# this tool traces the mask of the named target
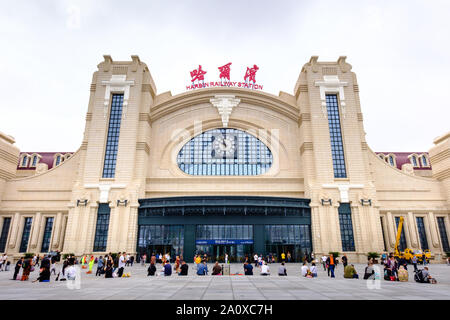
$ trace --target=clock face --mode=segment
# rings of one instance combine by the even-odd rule
[[[236,147],[235,138],[234,136],[228,136],[220,135],[215,137],[212,147],[213,147],[212,156],[215,158],[234,158],[235,156]]]

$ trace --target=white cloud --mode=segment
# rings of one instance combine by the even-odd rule
[[[280,3],[271,1],[229,1],[225,2],[197,1],[185,1],[168,5],[166,1],[66,1],[0,3],[0,38],[3,48],[0,52],[0,86],[3,90],[0,123],[0,130],[15,137],[18,145],[23,151],[74,151],[79,147],[84,129],[91,77],[103,54],[111,54],[114,60],[129,60],[131,54],[137,54],[148,64],[159,92],[170,91],[174,94],[183,92],[190,81],[189,72],[201,64],[208,72],[207,76],[217,77],[217,67],[232,61],[231,77],[238,80],[243,77],[246,67],[256,64],[260,67],[256,77],[267,92],[277,95],[279,91],[292,92],[302,65],[308,61],[311,55],[319,55],[319,60],[336,60],[339,55],[346,55],[358,77],[361,102],[369,144],[373,150],[404,151],[426,151],[431,147],[433,138],[449,130],[450,104],[447,100],[450,45],[450,23],[447,16],[450,6],[449,1],[435,1],[433,6],[429,1],[285,1]]]

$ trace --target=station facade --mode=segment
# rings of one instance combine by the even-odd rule
[[[133,254],[170,253],[172,257],[182,255],[189,263],[196,253],[208,254],[212,259],[222,259],[226,253],[235,262],[255,253],[279,257],[282,252],[289,253],[296,262],[306,254],[346,253],[352,261],[366,262],[368,252],[393,252],[398,219],[403,215],[405,224],[400,243],[400,248],[429,249],[440,263],[449,249],[450,179],[450,132],[438,137],[429,152],[373,152],[366,143],[356,75],[344,56],[333,62],[320,62],[316,56],[304,65],[292,93],[280,92],[278,96],[248,88],[214,86],[190,91],[173,96],[168,92],[158,94],[147,65],[134,55],[130,61],[113,61],[110,56],[105,56],[92,78],[84,135],[79,149],[74,152],[22,152],[15,146],[13,137],[0,132],[0,251],[17,258],[27,252],[42,253],[58,250],[64,253],[104,255],[109,252],[125,251]]]

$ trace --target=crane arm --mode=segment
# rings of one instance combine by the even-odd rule
[[[403,217],[400,217],[399,220],[398,228],[397,232],[396,241],[394,248],[395,255],[398,256],[400,255],[400,253],[398,248],[401,236],[404,219]]]

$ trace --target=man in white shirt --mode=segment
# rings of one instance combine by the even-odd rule
[[[265,261],[261,266],[261,275],[265,276],[270,275],[270,271],[269,267],[266,263]]]
[[[125,265],[127,260],[126,259],[125,252],[120,256],[119,260],[118,269],[118,276],[119,278],[122,277]]]
[[[322,262],[324,270],[325,272],[326,270],[326,262],[327,258],[324,254],[322,257]]]
[[[259,266],[258,265],[258,256],[256,253],[254,256],[255,267]]]
[[[303,277],[304,275],[304,278],[307,274],[309,269],[307,265],[305,264],[307,263],[303,263],[303,265],[301,269],[301,273]]]

